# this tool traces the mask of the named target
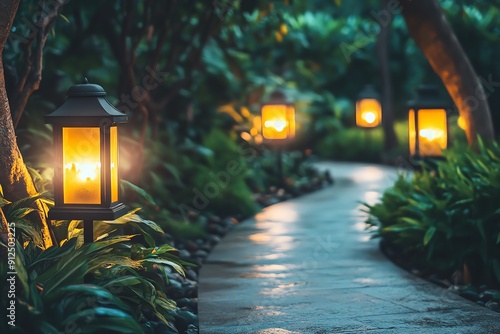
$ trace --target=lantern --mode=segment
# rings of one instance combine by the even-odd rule
[[[276,167],[279,186],[284,186],[285,184],[283,176],[282,155],[281,144],[284,144],[295,137],[295,109],[293,104],[287,103],[284,94],[279,91],[274,91],[271,95],[269,100],[262,106],[261,113],[261,125],[263,140],[268,143],[272,143],[275,147],[277,163]]]
[[[269,101],[262,106],[261,113],[261,121],[262,135],[265,141],[282,142],[295,138],[295,109],[293,104],[287,103],[284,94],[278,91],[276,91],[271,94]]]
[[[417,90],[417,95],[416,99],[408,102],[409,114],[408,122],[409,130],[409,142],[410,156],[417,158],[424,157],[438,157],[442,156],[442,150],[448,147],[448,141],[447,111],[451,106],[450,102],[440,99],[438,91],[434,86],[420,86]]]
[[[356,102],[356,124],[358,127],[369,128],[373,128],[378,126],[381,124],[382,114],[382,110],[378,95],[371,85],[367,85],[360,93]]]
[[[118,131],[117,124],[126,122],[127,116],[112,106],[105,98],[106,93],[102,87],[94,84],[89,84],[85,79],[85,83],[72,86],[67,93],[67,99],[61,107],[45,117],[45,122],[53,125],[53,135],[55,154],[54,187],[54,194],[55,206],[49,210],[48,218],[52,220],[84,220],[84,234],[85,242],[93,240],[92,231],[92,220],[114,220],[127,212],[126,207],[119,200],[118,145]]]

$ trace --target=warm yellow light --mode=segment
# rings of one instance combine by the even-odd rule
[[[295,136],[296,131],[295,114],[295,107],[292,105],[288,105],[287,108],[287,113],[286,118],[287,116],[289,134],[289,138],[294,138]]]
[[[466,130],[466,126],[467,126],[465,118],[461,116],[460,115],[457,121],[458,126],[463,130]]]
[[[363,120],[364,120],[369,124],[371,124],[375,122],[377,117],[375,113],[370,111],[366,111],[368,112],[364,112],[362,115]]]
[[[242,132],[240,135],[242,139],[248,142],[252,140],[252,138],[251,134],[250,134],[247,132]]]
[[[361,99],[356,102],[356,125],[360,127],[367,127],[369,128],[378,126],[381,122],[382,115],[381,106],[377,99]]]
[[[100,151],[100,127],[66,127],[62,129],[63,135],[63,191],[65,204],[101,204],[101,174]]]
[[[87,163],[69,163],[65,165],[65,169],[74,174],[78,180],[83,182],[86,181],[95,181],[99,177],[100,169],[100,162]]]
[[[276,131],[281,132],[284,130],[287,125],[287,122],[283,120],[279,119],[275,119],[273,120],[269,120],[265,122],[264,126],[268,128],[274,128]]]
[[[287,35],[288,33],[288,28],[286,24],[282,23],[280,26],[280,31],[282,35]]]
[[[117,126],[111,126],[110,129],[110,160],[111,194],[111,202],[117,202],[118,200],[119,185],[118,176],[118,130]]]
[[[259,116],[255,116],[253,119],[253,127],[257,129],[260,129],[261,127],[261,117]]]
[[[411,155],[428,156],[442,156],[442,150],[447,147],[447,122],[446,111],[443,109],[423,109],[418,111],[417,116],[417,122],[415,122],[415,112],[412,108],[409,113],[409,139],[410,153]],[[416,127],[418,123],[418,137],[416,136],[417,132]]]
[[[282,105],[265,105],[262,109],[262,134],[265,139],[287,139],[295,137],[295,115],[294,106]]]
[[[421,137],[425,138],[428,140],[433,141],[443,137],[444,133],[442,130],[429,128],[427,129],[423,129],[419,131],[420,138]]]

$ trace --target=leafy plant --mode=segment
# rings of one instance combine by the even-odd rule
[[[60,246],[54,246],[43,251],[35,246],[34,241],[27,239],[17,240],[15,266],[20,287],[16,293],[16,329],[22,333],[49,333],[71,329],[86,333],[145,333],[154,331],[151,322],[160,321],[170,326],[171,331],[176,332],[170,322],[174,318],[169,314],[176,309],[176,305],[165,293],[167,281],[165,266],[169,266],[184,276],[184,265],[190,265],[179,259],[177,250],[165,244],[160,246],[155,246],[155,235],[163,235],[162,229],[152,221],[141,219],[135,210],[117,220],[98,222],[94,231],[101,236],[93,243],[83,244],[82,229],[78,227],[80,222],[72,221],[67,224],[68,238],[62,240]],[[6,216],[12,222],[22,225],[23,216],[15,213],[30,204],[31,198],[11,204]],[[6,283],[8,269],[4,260],[0,266],[0,275]],[[123,229],[134,229],[138,234],[122,235]],[[2,293],[2,307],[7,305],[7,293]],[[5,252],[7,247],[4,243],[0,243],[0,252]],[[7,286],[3,282],[2,291],[6,292]],[[7,326],[1,332],[7,331]]]
[[[444,160],[425,164],[423,170],[411,176],[400,175],[394,186],[385,191],[380,203],[366,206],[370,215],[367,224],[376,227],[375,236],[380,237],[398,248],[404,255],[420,268],[447,275],[459,270],[470,273],[473,283],[500,286],[500,276],[500,208],[498,201],[500,194],[500,148],[497,143],[485,144],[479,139],[477,147],[473,149],[458,146],[444,152]]]

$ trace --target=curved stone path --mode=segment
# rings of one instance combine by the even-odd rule
[[[199,280],[199,311],[200,333],[207,334],[241,333],[268,334],[309,333],[323,334],[338,333],[472,333],[500,333],[500,314],[479,306],[430,283],[409,274],[388,261],[378,250],[378,240],[370,240],[369,233],[364,230],[364,218],[359,201],[374,203],[384,188],[393,184],[397,169],[372,165],[344,163],[319,163],[318,167],[330,170],[336,182],[334,186],[309,195],[268,207],[254,217],[237,226],[216,246],[201,269]]]

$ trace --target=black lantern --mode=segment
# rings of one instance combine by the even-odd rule
[[[408,122],[409,132],[409,142],[410,156],[416,158],[424,158],[429,157],[434,158],[442,156],[442,150],[447,148],[449,139],[448,136],[448,118],[447,120],[448,110],[453,106],[449,101],[440,97],[437,87],[426,85],[421,85],[417,90],[417,95],[415,99],[408,102],[409,114]]]
[[[367,85],[359,94],[356,103],[356,126],[364,128],[375,128],[381,124],[382,116],[382,109],[378,94],[371,85]]]
[[[45,122],[53,125],[53,135],[55,154],[54,187],[55,206],[49,210],[48,219],[53,220],[84,220],[84,236],[85,242],[93,241],[93,220],[112,220],[124,215],[127,211],[126,207],[119,200],[118,145],[118,133],[117,124],[126,122],[128,117],[110,104],[105,98],[106,93],[101,86],[94,84],[89,84],[85,78],[85,83],[72,86],[67,93],[67,99],[61,107],[45,117]]]

